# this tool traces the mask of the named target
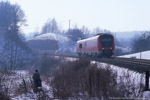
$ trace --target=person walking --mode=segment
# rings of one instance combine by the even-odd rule
[[[42,83],[41,80],[40,75],[37,69],[36,68],[35,72],[32,77],[34,82],[34,87],[33,91],[36,93],[39,92],[39,89],[37,88],[42,87]]]

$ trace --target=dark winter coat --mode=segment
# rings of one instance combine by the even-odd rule
[[[32,75],[34,76],[32,77],[34,81],[35,87],[42,87],[40,75],[38,72],[36,72]]]

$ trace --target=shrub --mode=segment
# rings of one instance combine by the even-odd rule
[[[53,88],[54,97],[61,99],[73,98],[77,99],[81,98],[92,99],[97,99],[95,98],[106,100],[110,99],[112,97],[128,97],[126,96],[132,97],[136,97],[140,96],[139,93],[141,92],[142,86],[139,91],[138,89],[137,91],[137,87],[134,85],[136,81],[133,83],[132,84],[124,82],[123,80],[125,80],[129,82],[133,82],[128,78],[130,77],[126,77],[122,76],[122,78],[118,83],[118,79],[117,72],[111,69],[110,66],[111,65],[108,65],[104,67],[102,64],[98,67],[97,64],[90,64],[90,61],[88,60],[81,59],[74,61],[65,63],[60,66],[59,69],[56,70],[52,80],[51,84]],[[137,93],[138,91],[138,95]]]
[[[117,75],[111,71],[111,69],[106,68],[108,69],[97,68],[97,64],[91,65],[89,60],[85,60],[81,59],[76,61],[65,63],[67,64],[61,65],[61,66],[59,70],[57,70],[55,74],[52,82],[52,86],[54,87],[54,96],[65,99],[69,97],[82,98],[89,96],[89,98],[92,97],[103,98],[101,97],[108,99],[109,96],[117,96],[118,94],[118,93],[115,88],[117,86],[116,77]]]
[[[8,70],[6,68],[5,70],[1,69],[0,70],[0,100],[10,100],[8,90],[7,83],[8,75],[10,74]]]
[[[54,77],[52,81],[52,85],[54,88],[54,96],[65,99],[65,98],[73,96],[73,97],[77,97],[79,96],[79,92],[82,91],[84,92],[85,84],[84,86],[85,80],[85,69],[89,66],[90,62],[88,60],[84,60],[82,59],[80,60],[79,60],[71,62],[66,63],[60,66],[60,68],[55,72]]]

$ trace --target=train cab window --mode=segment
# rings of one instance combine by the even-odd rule
[[[82,44],[79,44],[79,48],[82,48]]]
[[[101,36],[101,39],[102,47],[112,47],[112,36],[108,36],[110,35],[106,36],[108,35],[104,36]]]

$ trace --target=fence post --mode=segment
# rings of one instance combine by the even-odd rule
[[[149,89],[149,71],[146,71],[145,79],[145,83],[146,87],[145,86],[145,91],[148,91]]]
[[[27,90],[26,83],[24,79],[23,78],[23,82],[25,91],[26,94]]]

